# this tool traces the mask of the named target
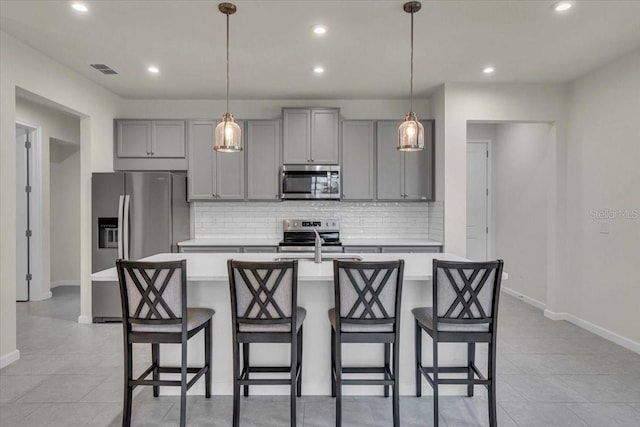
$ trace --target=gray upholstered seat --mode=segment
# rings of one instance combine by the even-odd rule
[[[342,323],[342,332],[393,332],[393,324],[389,323],[385,324],[370,324],[368,325],[362,324]],[[335,330],[336,325],[335,312],[335,308],[331,308],[328,312],[328,316],[331,324]]]
[[[269,324],[239,323],[239,332],[290,332],[290,324]],[[305,309],[301,307],[297,307],[296,314],[296,330],[300,330],[302,326],[307,313]]]
[[[438,325],[438,331],[455,332],[489,332],[489,323],[468,324],[459,324],[440,322]],[[433,330],[433,307],[421,307],[411,310],[418,323],[430,330]]]
[[[202,308],[187,308],[187,330],[190,331],[200,326],[210,320],[215,313],[214,309]],[[132,323],[132,332],[173,333],[180,333],[182,330],[182,326],[180,323],[174,324],[140,324]]]

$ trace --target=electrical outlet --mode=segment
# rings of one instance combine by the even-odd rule
[[[609,221],[605,220],[601,220],[603,221],[600,221],[600,234],[609,234]]]

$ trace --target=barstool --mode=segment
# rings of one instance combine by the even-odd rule
[[[434,389],[434,426],[438,427],[438,402],[439,384],[467,384],[467,395],[473,397],[474,385],[484,385],[488,390],[489,423],[493,427],[497,426],[495,377],[496,357],[496,334],[499,296],[503,264],[502,260],[486,262],[463,262],[442,261],[433,259],[433,306],[412,309],[415,321],[416,397],[421,397],[421,379],[423,375]],[[468,360],[466,367],[438,367],[438,346],[439,342],[460,342],[468,344]],[[488,372],[486,379],[475,364],[475,346],[476,342],[485,342],[489,345]],[[422,330],[432,336],[433,348],[433,367],[422,367]],[[468,378],[440,378],[439,373],[465,373]]]
[[[290,385],[290,418],[292,427],[296,426],[296,396],[301,396],[303,322],[306,316],[306,309],[297,306],[297,261],[275,262],[251,262],[227,260],[231,299],[233,346],[233,426],[238,427],[240,415],[240,386],[244,387],[244,396],[249,396],[249,385]],[[249,344],[253,343],[291,343],[290,366],[250,366],[250,351]],[[250,373],[289,373],[289,378],[275,379],[250,379]],[[240,343],[242,343],[243,364],[240,369]]]
[[[181,386],[180,414],[180,426],[184,427],[186,420],[186,393],[201,376],[205,374],[205,394],[208,399],[211,394],[211,327],[214,310],[205,308],[187,308],[186,273],[186,261],[156,262],[141,262],[117,260],[116,264],[120,287],[123,318],[124,344],[124,391],[123,426],[131,426],[132,391],[138,385],[152,385],[154,398],[159,395],[159,386]],[[136,379],[132,378],[133,362],[132,343],[152,343],[152,364]],[[187,341],[204,328],[205,363],[203,367],[187,367]],[[164,367],[159,364],[161,343],[176,343],[181,345],[181,367]],[[159,380],[161,373],[180,374],[180,380]],[[188,382],[187,374],[195,374]],[[145,379],[151,374],[152,380]]]
[[[331,326],[332,396],[336,398],[336,427],[341,426],[342,410],[342,385],[383,385],[385,398],[389,396],[389,385],[393,390],[393,422],[396,427],[400,426],[398,377],[399,371],[399,348],[400,314],[404,261],[374,262],[346,261],[334,260],[334,280],[335,308],[329,310],[328,314]],[[341,343],[384,343],[384,367],[342,367]],[[383,379],[342,379],[342,373],[353,374],[365,374],[378,373],[383,375]],[[393,356],[391,360],[391,345]]]

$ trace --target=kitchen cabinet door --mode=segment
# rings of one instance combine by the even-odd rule
[[[280,164],[280,120],[253,120],[247,122],[246,148],[247,152],[247,200],[279,200]]]
[[[339,150],[338,152],[339,142],[339,134],[338,129],[339,123],[338,110],[334,109],[311,109],[311,151],[310,159],[312,163],[327,164],[338,164]]]
[[[245,183],[244,179],[245,175],[244,171],[245,161],[245,151],[228,153],[224,152],[216,152],[212,149],[216,158],[216,165],[215,169],[216,179],[216,200],[243,200],[245,197]],[[237,123],[242,130],[242,134],[243,142],[246,142],[246,133],[243,121],[238,120]],[[247,145],[243,143],[243,147]]]
[[[401,122],[395,121],[379,121],[377,124],[377,136],[376,140],[377,154],[377,177],[376,181],[377,187],[377,200],[404,200],[403,193],[404,178],[403,159],[403,153],[396,149],[397,143],[397,129]]]
[[[311,124],[311,111],[308,109],[283,109],[283,164],[307,164],[310,160]]]
[[[342,124],[342,200],[373,200],[375,196],[374,189],[375,176],[374,169],[374,151],[375,147],[374,130],[374,121],[343,121]]]
[[[424,125],[425,141],[425,145],[424,150],[416,152],[404,152],[404,188],[405,200],[411,200],[426,201],[434,199],[434,141],[433,139],[434,121],[430,120],[424,120],[420,122]]]
[[[147,120],[120,120],[117,122],[116,153],[117,157],[134,158],[145,158],[151,156],[152,121]]]
[[[189,162],[188,173],[188,198],[190,201],[197,200],[215,200],[216,191],[215,152],[213,149],[215,138],[216,121],[190,121],[188,125]]]
[[[185,158],[185,121],[177,121],[163,120],[161,121],[153,121],[152,144],[151,154],[153,157],[174,158]]]

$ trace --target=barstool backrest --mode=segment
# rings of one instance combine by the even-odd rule
[[[117,260],[116,265],[119,279],[123,317],[128,325],[134,324],[147,325],[163,325],[178,324],[182,322],[183,313],[186,313],[186,261],[150,262]]]
[[[249,325],[254,324],[280,326],[275,328],[273,332],[292,332],[291,324],[295,324],[297,293],[297,261],[259,262],[248,262],[229,259],[228,264],[232,311],[232,318],[234,327],[240,327],[235,330],[242,330],[242,324]]]
[[[503,264],[502,260],[482,262],[462,262],[444,261],[433,259],[433,305],[436,309],[434,323],[465,324],[494,324],[498,303]]]
[[[396,324],[396,315],[400,307],[402,289],[404,260],[377,262],[343,261],[335,259],[334,264],[334,282],[336,309],[336,330],[343,331],[352,327],[370,325],[391,326],[390,332]]]

